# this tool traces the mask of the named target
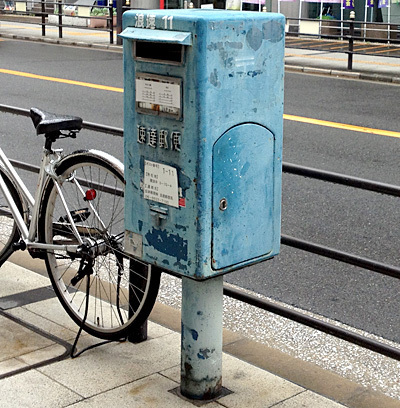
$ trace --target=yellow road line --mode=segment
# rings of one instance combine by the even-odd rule
[[[346,46],[348,46],[348,44],[343,43],[343,44],[333,47],[331,47],[327,50],[325,51],[329,51],[337,49],[341,49]]]
[[[390,131],[346,124],[298,116],[286,114],[282,117],[286,120],[310,124],[341,129],[358,132],[400,138],[400,132]],[[78,81],[59,78],[40,75],[0,68],[0,73],[24,77],[28,78],[37,79],[80,86],[115,92],[123,93],[123,88],[114,87]]]
[[[323,46],[327,46],[330,44],[328,43],[322,43],[324,44],[319,43],[317,44],[311,45],[307,45],[307,49],[315,50],[313,49],[316,48]]]
[[[393,49],[387,49],[374,51],[370,52],[375,55],[375,54],[387,52],[396,51],[398,50],[396,50],[392,48]]]
[[[362,45],[357,45],[356,48],[356,52],[361,51],[373,49],[380,48],[388,48],[388,45],[386,44],[382,44],[384,45],[372,45],[364,47],[360,46]]]
[[[0,69],[0,73],[18,76],[30,78],[43,80],[74,85],[103,90],[123,93],[123,89],[121,88],[114,87],[96,84],[89,83],[78,81],[59,78],[40,75],[23,72],[5,69]]]
[[[292,115],[284,114],[283,117],[287,120],[316,125],[335,128],[364,133],[386,136],[391,137],[400,138],[400,132],[390,131],[379,129],[370,128],[335,122],[303,117]]]

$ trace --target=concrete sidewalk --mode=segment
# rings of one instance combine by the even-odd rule
[[[121,343],[112,343],[87,351],[76,359],[71,359],[68,354],[77,329],[50,291],[48,278],[11,263],[5,263],[0,274],[0,318],[2,330],[0,336],[1,353],[0,358],[0,407],[55,407],[78,406],[109,407],[113,405],[120,407],[150,406],[155,407],[191,407],[191,403],[180,398],[173,391],[180,383],[180,334],[152,321],[149,325],[149,339],[141,344]],[[340,408],[339,404],[286,380],[225,353],[223,358],[224,384],[232,393],[215,402],[209,403],[208,407],[273,407],[311,407]],[[80,348],[97,343],[97,339],[84,334],[79,344]],[[235,336],[225,334],[225,345],[233,343]],[[161,308],[164,318],[168,318],[168,308]]]
[[[191,407],[193,403],[179,397],[174,391],[180,385],[180,314],[178,310],[160,302],[156,304],[149,323],[149,339],[141,344],[123,343],[110,343],[87,351],[76,359],[70,359],[69,354],[78,328],[62,308],[49,285],[49,279],[42,274],[8,262],[1,268],[0,281],[0,348],[0,407],[14,408],[31,407],[109,407],[113,405],[120,407]],[[223,386],[233,392],[216,401],[208,403],[208,407],[296,408],[300,407],[321,408],[358,407],[371,408],[375,407],[384,408],[400,407],[400,401],[386,396],[317,366],[289,356],[277,350],[246,338],[245,334],[235,333],[224,329]],[[78,344],[79,350],[94,344],[99,340],[84,334]],[[37,259],[31,268],[40,271],[43,267]]]
[[[400,59],[373,55],[361,55],[355,54],[353,58],[353,71],[347,71],[347,54],[330,52],[290,48],[286,48],[285,57],[286,69],[291,71],[335,76],[356,79],[373,80],[400,84]],[[122,46],[116,44],[116,33],[114,33],[114,45],[110,45],[110,33],[105,31],[82,29],[76,27],[68,28],[63,28],[63,38],[59,39],[59,31],[57,27],[46,26],[46,37],[41,36],[41,26],[33,24],[1,20],[2,16],[0,15],[0,38],[9,39],[32,40],[65,45],[89,47],[108,50],[118,52],[122,52]]]

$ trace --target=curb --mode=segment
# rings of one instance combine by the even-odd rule
[[[122,46],[113,44],[94,43],[90,43],[81,41],[75,41],[60,39],[41,37],[34,37],[12,34],[0,33],[0,38],[5,38],[15,40],[30,41],[67,46],[73,46],[85,48],[91,48],[100,50],[104,50],[116,52],[122,52]]]
[[[394,77],[386,75],[380,74],[373,74],[351,71],[333,70],[322,68],[310,67],[306,67],[302,66],[292,65],[285,63],[285,70],[289,72],[302,73],[323,75],[332,76],[349,79],[357,79],[369,81],[373,81],[389,83],[400,84],[400,77]]]

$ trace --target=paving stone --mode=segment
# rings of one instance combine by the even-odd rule
[[[127,343],[113,343],[89,351],[76,359],[63,361],[38,369],[49,377],[81,395],[89,397],[125,384],[159,371],[178,365],[180,361],[180,338],[179,334],[175,333],[137,344]]]
[[[24,268],[20,267],[15,268],[14,264],[7,262],[1,266],[0,283],[0,298],[3,297],[38,288],[50,285],[49,279],[37,274],[30,271]]]
[[[15,358],[11,358],[0,362],[0,376],[5,375],[11,373],[16,370],[22,369],[27,367],[27,364],[24,363]],[[0,391],[1,389],[1,384],[0,386]]]
[[[107,408],[113,406],[120,408],[143,407],[183,408],[192,408],[195,406],[190,402],[187,401],[168,391],[178,386],[178,384],[158,374],[154,374],[149,376],[102,394],[98,395],[79,403],[75,404],[73,408],[103,408]],[[213,402],[205,405],[208,408],[217,408],[222,406],[217,403]]]
[[[305,391],[293,397],[274,406],[274,408],[309,408],[313,407],[324,408],[340,408],[344,407],[343,405],[319,395],[309,391]]]
[[[37,350],[55,343],[52,341],[20,325],[5,317],[0,316],[0,328],[1,326],[0,335],[0,361],[8,360]]]
[[[36,370],[31,371],[3,379],[0,384],[0,408],[31,408],[35,407],[46,408],[51,408],[64,407],[82,399],[82,397],[61,385],[53,381]]]

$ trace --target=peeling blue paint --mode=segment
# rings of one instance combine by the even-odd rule
[[[225,46],[235,49],[242,49],[243,47],[243,43],[241,42],[226,41],[225,44]]]
[[[273,43],[276,43],[282,40],[284,36],[284,31],[282,25],[278,22],[274,20],[267,22],[263,24],[263,37],[264,39]]]
[[[146,234],[145,237],[149,246],[151,246],[158,251],[168,255],[175,258],[179,261],[183,260],[187,262],[187,252],[188,242],[181,237],[177,234],[170,234],[165,230],[159,230],[153,227],[151,231]]]
[[[185,272],[187,271],[188,267],[188,265],[180,263],[181,262],[176,262],[172,265],[174,266],[174,270],[180,269],[179,270],[186,274]]]
[[[210,358],[210,355],[208,355],[212,353],[216,350],[211,350],[207,348],[203,349],[200,349],[198,354],[197,355],[199,359],[203,359],[204,360]]]
[[[214,51],[219,49],[222,48],[222,42],[220,42],[216,43],[212,42],[207,45],[207,50],[210,51]]]
[[[226,68],[230,68],[234,67],[234,64],[235,60],[232,56],[231,58],[227,58],[225,61],[225,64],[224,64]]]
[[[252,27],[247,33],[246,36],[246,40],[250,47],[255,51],[257,51],[261,46],[264,38],[263,33],[263,32],[256,27]]]
[[[183,171],[181,169],[178,173],[178,180],[179,186],[183,189],[181,190],[185,190],[189,189],[192,183],[191,178],[185,175]]]
[[[218,73],[216,69],[214,69],[214,70],[210,75],[210,83],[216,87],[221,87],[221,83],[218,79]]]
[[[196,330],[192,329],[191,328],[190,332],[194,341],[197,341],[198,339],[198,332]]]
[[[263,74],[263,71],[259,70],[254,70],[256,71],[249,71],[247,72],[247,76],[249,76],[253,78],[257,76],[258,75]]]

